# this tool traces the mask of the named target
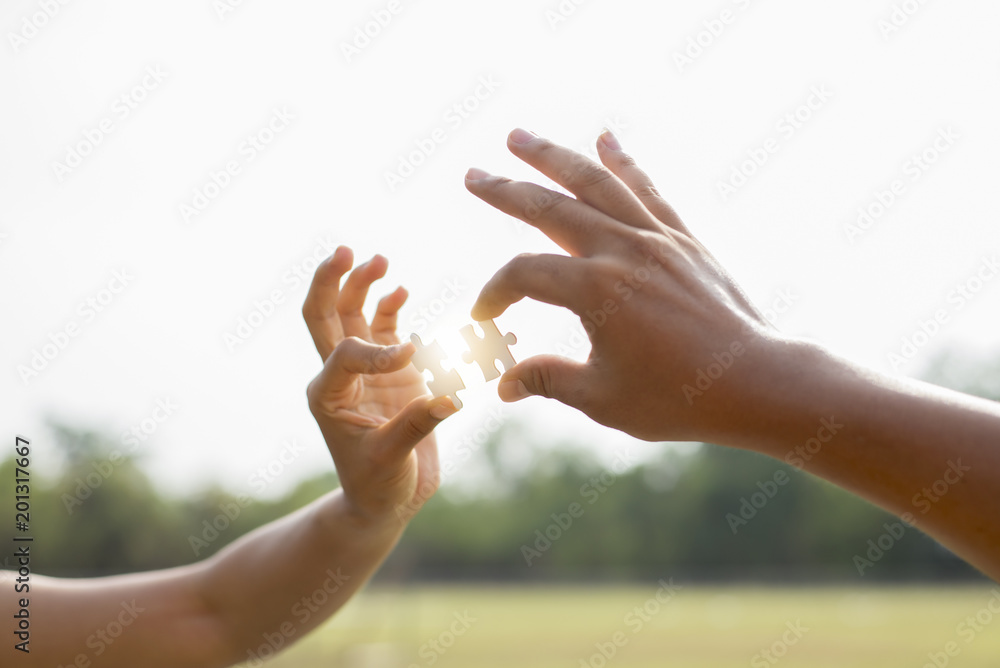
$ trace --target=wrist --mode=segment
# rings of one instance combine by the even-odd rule
[[[370,539],[378,541],[388,538],[394,540],[399,538],[409,519],[394,512],[372,512],[364,509],[353,502],[341,488],[331,493],[321,511],[321,518],[324,529],[329,535],[341,536],[346,533],[354,540],[363,540]]]
[[[725,407],[731,418],[720,422],[722,428],[716,436],[719,444],[751,450],[782,459],[789,448],[799,441],[807,439],[818,427],[821,420],[836,417],[838,388],[850,370],[842,361],[816,342],[788,337],[766,336],[749,345],[743,372],[729,392]]]

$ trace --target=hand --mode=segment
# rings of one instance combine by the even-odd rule
[[[402,287],[381,299],[370,327],[361,311],[372,283],[385,275],[389,262],[380,255],[354,269],[341,288],[341,277],[353,267],[353,252],[342,246],[317,269],[303,308],[303,315],[325,367],[308,387],[309,405],[333,457],[347,503],[358,520],[377,523],[396,518],[405,521],[436,491],[440,479],[437,447],[432,431],[440,421],[457,411],[450,398],[429,398],[422,375],[408,362],[415,350],[412,343],[400,344],[396,334],[397,314],[408,295]]]
[[[523,361],[503,375],[498,391],[504,401],[516,401],[532,394],[553,398],[580,410],[601,423],[648,440],[716,439],[747,426],[746,398],[762,389],[783,341],[703,245],[699,243],[609,131],[596,142],[602,166],[581,155],[520,129],[507,138],[511,152],[574,194],[574,199],[531,183],[517,182],[474,169],[466,176],[466,188],[487,203],[540,229],[570,255],[520,255],[501,269],[484,287],[471,313],[476,321],[496,317],[524,296],[568,308],[579,316],[592,341],[592,353],[585,364],[554,356],[540,356]]]

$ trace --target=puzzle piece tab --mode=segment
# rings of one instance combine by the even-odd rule
[[[469,351],[463,353],[462,357],[465,362],[470,364],[476,362],[480,367],[487,382],[499,377],[500,373],[495,366],[495,361],[500,361],[505,370],[509,370],[516,363],[507,346],[515,344],[517,340],[514,334],[510,333],[501,335],[493,320],[478,322],[485,336],[480,337],[476,334],[472,325],[467,325],[460,330],[461,335],[465,338]]]
[[[411,340],[416,347],[416,351],[411,358],[412,363],[419,371],[430,370],[435,379],[427,383],[429,389],[435,397],[448,396],[453,400],[456,408],[462,408],[462,402],[456,393],[466,387],[460,375],[454,370],[445,370],[441,363],[446,356],[439,343],[435,341],[425,346],[418,335],[415,333],[411,335]]]

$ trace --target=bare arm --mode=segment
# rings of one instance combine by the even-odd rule
[[[592,351],[586,364],[548,355],[525,360],[502,377],[499,392],[504,401],[516,401],[532,395],[555,398],[606,424],[648,440],[700,440],[760,451],[819,475],[909,520],[995,579],[1000,574],[1000,457],[1000,406],[916,381],[878,374],[831,355],[816,344],[784,337],[767,322],[732,279],[690,231],[609,132],[596,143],[603,166],[544,139],[516,130],[507,141],[511,152],[569,190],[576,198],[471,169],[465,184],[471,192],[492,205],[541,229],[569,255],[526,255],[513,259],[486,284],[472,312],[475,319],[495,317],[525,296],[566,307],[579,316],[591,337]]]
[[[256,658],[264,659],[291,645],[339,609],[368,579],[396,543],[404,525],[395,517],[369,527],[352,520],[339,490],[286,517],[258,529],[203,563],[164,571],[78,580],[32,576],[30,593],[31,632],[30,655],[13,651],[8,641],[3,654],[20,666],[92,665],[109,666],[226,666]],[[12,620],[16,607],[4,604],[3,618]],[[14,604],[6,582],[4,602]]]
[[[352,516],[342,492],[338,490],[294,514],[266,526],[219,554],[204,570],[204,593],[225,623],[224,633],[227,656],[224,665],[255,659],[265,659],[299,640],[337,611],[368,581],[396,544],[405,525],[394,514],[375,522],[360,521]]]
[[[1000,468],[1000,404],[909,379],[888,376],[865,369],[809,344],[795,344],[761,358],[764,365],[777,371],[777,382],[742,391],[749,398],[746,423],[719,436],[722,443],[761,451],[835,483],[902,517],[907,522],[922,529],[994,579],[1000,579]]]
[[[0,650],[3,665],[35,666],[124,667],[221,666],[267,658],[295,642],[338,610],[372,575],[397,542],[410,518],[437,489],[439,477],[436,445],[431,431],[455,409],[449,400],[427,398],[421,376],[409,363],[413,344],[398,345],[395,334],[396,314],[407,294],[400,289],[383,299],[370,326],[360,314],[371,283],[385,274],[386,260],[378,257],[356,269],[341,288],[340,281],[354,261],[349,249],[340,249],[318,271],[303,311],[325,368],[309,386],[309,403],[337,466],[342,488],[290,515],[248,534],[205,562],[165,571],[76,580],[31,576],[30,591],[15,595],[10,577],[0,578],[0,615],[11,623],[22,596],[30,600],[31,637],[29,654],[18,651],[9,639]]]

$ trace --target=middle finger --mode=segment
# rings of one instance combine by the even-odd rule
[[[586,203],[615,220],[630,226],[659,232],[663,228],[630,188],[609,169],[584,155],[521,129],[516,129],[509,135],[508,146],[512,153],[571,192],[582,202]]]
[[[385,257],[376,254],[372,259],[353,270],[345,282],[340,291],[337,302],[337,309],[345,336],[349,337],[354,336],[371,342],[371,332],[362,311],[371,284],[385,275],[388,267],[388,262]]]
[[[535,226],[571,255],[583,257],[589,257],[607,249],[609,236],[614,234],[615,221],[589,205],[538,185],[490,175],[473,168],[466,177],[466,187],[479,198],[498,209],[531,225]]]

